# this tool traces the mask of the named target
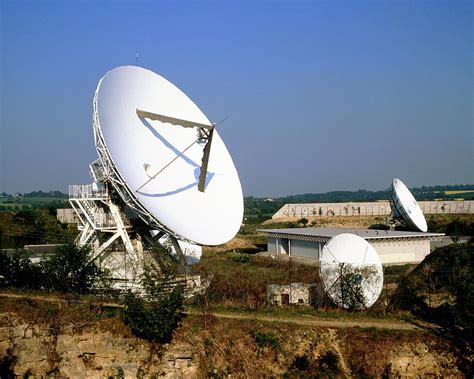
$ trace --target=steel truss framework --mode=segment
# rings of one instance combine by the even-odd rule
[[[186,263],[184,254],[177,240],[193,244],[193,242],[174,232],[163,224],[142,206],[135,195],[122,178],[108,151],[100,126],[98,111],[98,90],[100,86],[100,81],[93,99],[93,116],[92,120],[95,145],[99,158],[90,164],[90,173],[94,180],[94,185],[73,185],[69,187],[69,201],[79,220],[78,226],[80,233],[75,242],[80,246],[89,246],[93,252],[93,260],[97,263],[106,267],[115,279],[122,279],[124,283],[138,284],[146,263],[153,263],[153,255],[144,250],[144,244],[151,248],[157,245],[163,245],[160,241],[161,237],[166,236],[182,264]],[[137,231],[132,228],[129,218],[124,213],[125,209],[130,211],[144,222],[144,227]],[[118,202],[111,192],[116,192],[119,198]],[[152,236],[151,231],[159,231],[156,235]]]
[[[69,200],[71,205],[78,217],[80,233],[76,240],[77,245],[90,247],[93,252],[93,261],[109,270],[113,278],[122,283],[125,287],[138,285],[144,270],[144,265],[148,262],[153,265],[153,255],[144,250],[144,243],[152,248],[162,244],[158,241],[166,234],[170,241],[181,262],[185,261],[181,248],[176,238],[162,229],[153,237],[149,232],[153,227],[146,229],[145,233],[139,234],[132,227],[127,216],[123,213],[118,205],[114,203],[108,193],[107,186],[103,188],[96,188],[92,185],[71,185],[69,189]],[[120,242],[123,247],[116,248]],[[132,232],[137,237],[131,238]]]

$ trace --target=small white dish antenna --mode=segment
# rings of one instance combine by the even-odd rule
[[[379,257],[373,246],[361,237],[353,234],[343,233],[334,237],[324,246],[320,260],[320,278],[325,292],[334,303],[341,308],[350,309],[363,309],[368,308],[374,304],[378,298],[383,288],[383,271],[381,262]]]
[[[392,212],[390,217],[392,225],[397,220],[405,224],[410,228],[417,231],[427,232],[427,222],[419,205],[410,191],[404,183],[399,178],[394,178],[390,190],[390,203]]]

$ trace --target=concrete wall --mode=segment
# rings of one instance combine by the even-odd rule
[[[276,254],[278,253],[277,248],[277,239],[272,237],[268,237],[267,242],[267,250],[269,253]]]
[[[291,217],[299,218],[303,217],[334,216],[386,216],[390,215],[391,211],[390,205],[388,201],[382,201],[378,202],[330,203],[294,204],[286,204],[277,212],[271,217],[275,219]],[[474,201],[470,200],[463,201],[420,201],[418,202],[424,214],[441,214],[445,213],[452,214],[474,214]]]
[[[267,285],[267,299],[268,303],[276,305],[280,305],[284,304],[286,294],[286,300],[289,304],[306,305],[310,305],[315,303],[316,289],[316,284],[292,283],[289,285]]]
[[[394,242],[393,241],[381,242],[370,241],[371,242],[378,254],[383,264],[393,264],[417,262],[421,262],[430,252],[430,240],[410,240],[406,241],[403,240]]]
[[[57,220],[63,223],[71,224],[74,223],[78,223],[78,218],[73,208],[65,208],[63,209],[57,209]]]
[[[381,260],[382,264],[396,264],[420,262],[430,253],[430,240],[415,240],[374,241],[368,241],[373,245]],[[268,238],[268,252],[275,254],[283,254],[288,255],[291,247],[291,257],[297,257],[312,258],[315,260],[319,260],[324,244],[316,242],[283,239],[281,238]]]
[[[317,242],[306,241],[296,240],[291,240],[291,256],[303,257],[312,258],[319,260],[319,243]]]

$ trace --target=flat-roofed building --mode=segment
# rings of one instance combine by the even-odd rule
[[[293,257],[300,257],[319,261],[323,247],[332,237],[342,233],[349,233],[357,235],[363,238],[373,245],[379,256],[383,264],[400,264],[421,262],[430,252],[430,241],[440,239],[445,235],[438,233],[428,233],[405,231],[379,230],[367,229],[330,228],[318,228],[263,229],[257,231],[267,237],[267,249],[269,253],[277,255],[281,254]]]

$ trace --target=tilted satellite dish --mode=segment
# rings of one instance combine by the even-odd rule
[[[134,209],[147,224],[166,231],[180,239],[202,245],[216,245],[224,243],[233,238],[240,227],[243,214],[243,197],[240,181],[232,159],[215,127],[202,112],[181,90],[159,75],[143,68],[134,66],[123,66],[110,71],[99,81],[94,100],[94,129],[96,148],[111,183],[127,205]]]
[[[177,254],[182,262],[193,263],[200,259],[202,245],[219,245],[232,239],[240,228],[243,215],[243,196],[240,181],[232,159],[214,124],[210,122],[200,109],[177,87],[158,74],[137,66],[123,66],[110,70],[98,83],[93,102],[93,128],[95,145],[99,158],[89,165],[95,185],[70,185],[70,202],[79,220],[78,227],[81,232],[77,240],[78,245],[91,247],[94,253],[93,259],[120,274],[115,279],[138,283],[151,254],[145,254],[147,249],[170,241],[173,252]]]
[[[320,278],[325,292],[334,303],[340,307],[347,309],[363,309],[372,306],[378,298],[381,292],[383,285],[383,271],[381,262],[379,257],[373,246],[361,237],[352,234],[344,233],[334,237],[324,246],[320,260]]]
[[[404,183],[399,178],[394,178],[390,190],[390,201],[392,213],[390,217],[392,224],[396,219],[406,224],[409,228],[423,232],[427,232],[427,222],[419,205],[410,191]]]

